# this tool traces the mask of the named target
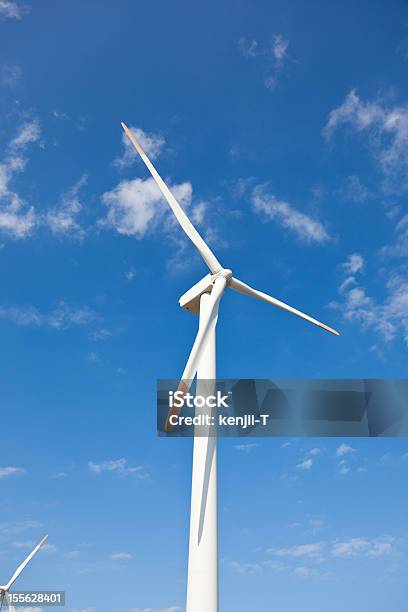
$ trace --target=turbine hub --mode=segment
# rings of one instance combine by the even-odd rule
[[[220,271],[215,274],[211,275],[211,282],[214,283],[214,281],[218,278],[222,277],[226,279],[226,283],[228,286],[232,278],[232,271],[229,269],[222,268]]]
[[[185,293],[181,297],[179,301],[180,306],[187,311],[193,314],[199,314],[200,306],[200,299],[202,294],[211,292],[213,288],[214,283],[217,278],[226,278],[226,284],[229,285],[232,278],[232,270],[222,268],[220,271],[212,275],[208,274],[199,281]]]

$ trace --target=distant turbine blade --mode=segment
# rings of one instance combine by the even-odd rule
[[[12,585],[32,558],[37,552],[44,543],[48,537],[46,534],[42,539],[32,551],[26,558],[19,566],[14,573],[12,577],[9,581],[5,587],[5,591],[8,591]],[[7,598],[7,593],[6,596]]]
[[[268,303],[278,307],[302,318],[309,322],[338,336],[340,335],[339,332],[328,326],[294,308],[277,299],[270,296],[262,292],[256,290],[252,288],[236,278],[232,278],[229,285],[233,289],[238,292],[250,296],[255,297]]]
[[[218,310],[220,301],[226,285],[226,279],[223,277],[219,277],[215,280],[211,295],[211,301],[209,305],[208,313],[206,318],[200,317],[200,326],[189,357],[180,382],[178,388],[178,390],[186,394],[190,388],[197,371],[198,365],[207,343],[207,341],[215,327],[218,319]],[[177,407],[172,407],[168,413],[165,425],[165,432],[171,431],[172,427],[169,420],[171,416],[180,414],[181,409]]]
[[[7,592],[6,591],[5,595],[8,606],[8,608],[9,612],[15,612],[15,609],[12,602],[10,594]]]
[[[207,265],[213,274],[219,272],[222,268],[217,259],[201,236],[191,223],[184,211],[158,173],[142,148],[126,125],[122,122],[121,124],[123,129],[133,145],[141,157],[171,208],[176,218],[184,231],[196,247]]]

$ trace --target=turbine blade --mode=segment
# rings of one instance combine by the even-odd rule
[[[213,253],[188,218],[184,211],[171,192],[159,174],[134,136],[130,131],[126,125],[122,122],[122,127],[129,139],[139,154],[168,203],[181,227],[196,247],[212,273],[214,274],[220,271],[222,267]]]
[[[218,310],[220,301],[226,285],[226,279],[223,277],[219,277],[215,280],[211,295],[211,301],[207,315],[204,319],[200,316],[200,326],[180,382],[178,387],[178,391],[182,391],[185,395],[189,390],[196,374],[199,363],[203,352],[206,346],[208,339],[215,327],[218,319]],[[171,431],[172,427],[170,423],[170,417],[174,415],[179,415],[182,409],[178,407],[172,407],[168,413],[165,425],[165,432]]]
[[[304,319],[309,322],[338,336],[340,335],[339,332],[304,313],[288,305],[283,302],[264,293],[256,290],[236,278],[232,278],[229,285],[234,290],[245,295],[255,297],[268,303],[287,311]]]
[[[9,612],[15,612],[15,609],[12,603],[11,598],[8,592],[5,592],[6,602],[7,600],[8,608]]]
[[[18,567],[9,581],[5,587],[5,591],[8,591],[12,585],[32,558],[37,552],[44,543],[48,537],[46,534],[42,539],[26,558]]]

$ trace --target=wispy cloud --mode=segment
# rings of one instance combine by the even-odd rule
[[[352,454],[357,452],[356,449],[345,443],[341,443],[336,450],[336,455],[340,457],[342,457],[346,455]]]
[[[4,234],[8,235],[14,238],[25,238],[33,229],[37,221],[35,212],[33,206],[28,206],[20,196],[11,187],[11,183],[15,176],[23,172],[27,163],[26,152],[28,145],[38,142],[40,138],[41,132],[39,123],[37,119],[24,122],[19,128],[16,135],[9,143],[7,147],[5,156],[0,163],[0,231]]]
[[[21,79],[22,71],[21,67],[17,64],[12,62],[2,62],[0,65],[0,84],[13,88],[19,83]]]
[[[247,58],[261,58],[264,63],[264,82],[267,89],[271,90],[275,88],[289,58],[288,52],[289,42],[282,34],[275,34],[270,45],[266,46],[261,46],[256,39],[249,39],[242,37],[239,41],[239,48],[243,56]]]
[[[262,570],[262,566],[260,564],[252,563],[243,563],[236,561],[232,560],[230,561],[226,561],[225,564],[239,574],[253,574],[258,572]]]
[[[31,520],[24,521],[9,523],[0,523],[0,533],[6,537],[10,537],[32,530],[37,530],[43,527],[42,523],[37,521]]]
[[[331,558],[338,558],[349,559],[359,557],[373,558],[387,556],[394,554],[398,552],[398,542],[396,538],[389,536],[382,536],[374,538],[356,537],[345,540],[324,541],[312,543],[296,545],[288,548],[271,548],[266,550],[266,554],[271,556],[296,559],[302,558],[320,562],[327,561]]]
[[[78,221],[78,217],[83,208],[79,195],[81,188],[87,183],[87,176],[83,175],[69,190],[62,195],[58,206],[50,209],[45,216],[45,221],[52,233],[56,235],[71,236],[80,239],[85,236],[85,231]]]
[[[343,103],[337,108],[331,111],[323,133],[326,140],[331,140],[334,134],[339,128],[347,127],[357,134],[365,137],[368,149],[383,175],[383,187],[385,191],[400,192],[408,190],[408,104],[388,106],[380,100],[364,102],[353,89],[346,97]]]
[[[159,134],[145,132],[143,129],[131,126],[129,129],[136,135],[138,141],[143,149],[152,160],[156,159],[162,151],[165,145],[165,140],[163,136]],[[132,165],[139,157],[139,155],[126,135],[123,131],[122,136],[122,142],[123,150],[121,155],[114,160],[113,164],[119,169],[125,169]]]
[[[308,566],[299,566],[297,567],[291,572],[293,576],[304,579],[313,578],[317,577],[318,573],[316,569]]]
[[[17,467],[13,467],[10,466],[6,467],[0,467],[0,479],[3,479],[7,477],[24,474],[26,471],[25,469]]]
[[[342,266],[344,271],[348,274],[355,274],[363,269],[364,264],[364,260],[361,254],[353,253],[347,259]]]
[[[306,470],[306,471],[310,470],[313,466],[314,465],[314,461],[311,457],[304,459],[303,461],[296,465],[296,468],[302,470]]]
[[[234,445],[234,447],[233,447],[235,450],[247,453],[251,452],[251,451],[260,446],[258,443],[245,443],[243,444]]]
[[[273,194],[268,192],[265,185],[259,185],[253,189],[251,196],[251,201],[254,212],[261,215],[267,221],[273,221],[294,234],[301,241],[309,244],[314,243],[320,244],[328,241],[330,237],[327,231],[321,222],[298,210],[287,202],[279,199]]]
[[[333,301],[330,305],[341,312],[346,320],[357,323],[364,330],[374,330],[382,341],[389,342],[399,335],[408,343],[408,279],[403,275],[390,272],[385,285],[386,295],[382,302],[375,299],[367,293],[366,287],[362,286],[356,274],[361,272],[362,265],[356,255],[350,257],[342,267],[346,273],[339,287],[339,292],[342,298],[341,302]],[[354,274],[350,274],[353,268],[355,270]]]
[[[360,177],[356,175],[351,175],[347,177],[345,187],[343,191],[345,198],[353,203],[360,204],[365,203],[369,199],[373,197],[373,195],[368,189],[361,181]]]
[[[0,306],[0,319],[9,320],[20,326],[48,327],[57,330],[65,330],[72,327],[89,325],[99,319],[98,315],[87,306],[76,308],[69,305],[62,300],[56,307],[47,313],[43,313],[33,306],[21,307],[6,307]]]
[[[23,541],[16,541],[12,543],[12,547],[20,549],[31,550],[39,543],[33,540],[25,540]],[[43,553],[53,554],[53,553],[57,552],[57,547],[53,544],[47,543],[43,544],[40,550]]]
[[[114,552],[116,553],[112,553],[110,558],[114,561],[125,561],[130,560],[134,557],[129,553],[125,552]]]
[[[278,549],[274,548],[267,549],[266,553],[273,556],[294,558],[305,557],[315,559],[321,557],[325,546],[325,542],[317,542],[319,543],[303,544],[294,546],[286,548],[282,548]]]
[[[134,474],[140,479],[145,479],[147,476],[144,466],[130,466],[126,458],[120,458],[122,459],[104,461],[100,463],[96,463],[92,461],[88,461],[88,467],[90,471],[96,474],[100,474],[104,472],[110,472],[118,474],[121,476],[126,476]]]
[[[399,220],[395,227],[395,239],[393,243],[385,246],[381,249],[381,254],[388,257],[408,257],[408,213]]]
[[[15,19],[19,20],[30,10],[27,6],[17,2],[10,0],[0,0],[0,19],[10,18],[11,19]]]
[[[396,539],[389,537],[383,537],[374,539],[360,538],[352,538],[348,540],[335,542],[332,546],[330,554],[335,557],[347,558],[360,557],[358,556],[375,557],[387,556],[396,552]]]

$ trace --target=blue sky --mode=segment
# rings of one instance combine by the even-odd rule
[[[408,11],[404,2],[327,3],[222,1],[199,6],[182,1],[165,3],[46,1],[32,5],[0,0],[0,218],[2,447],[0,465],[0,573],[5,581],[32,542],[49,531],[49,546],[26,571],[18,586],[67,589],[67,610],[175,612],[184,608],[192,440],[158,439],[155,434],[155,379],[180,376],[194,337],[197,321],[178,308],[177,299],[207,270],[172,219],[143,167],[123,142],[120,120],[137,129],[143,144],[225,267],[244,280],[342,331],[338,339],[257,301],[227,292],[220,310],[218,368],[221,377],[406,377],[408,334],[408,85]],[[405,611],[407,574],[407,505],[408,443],[403,440],[262,440],[247,448],[232,440],[220,440],[220,559],[221,611],[317,610]]]

